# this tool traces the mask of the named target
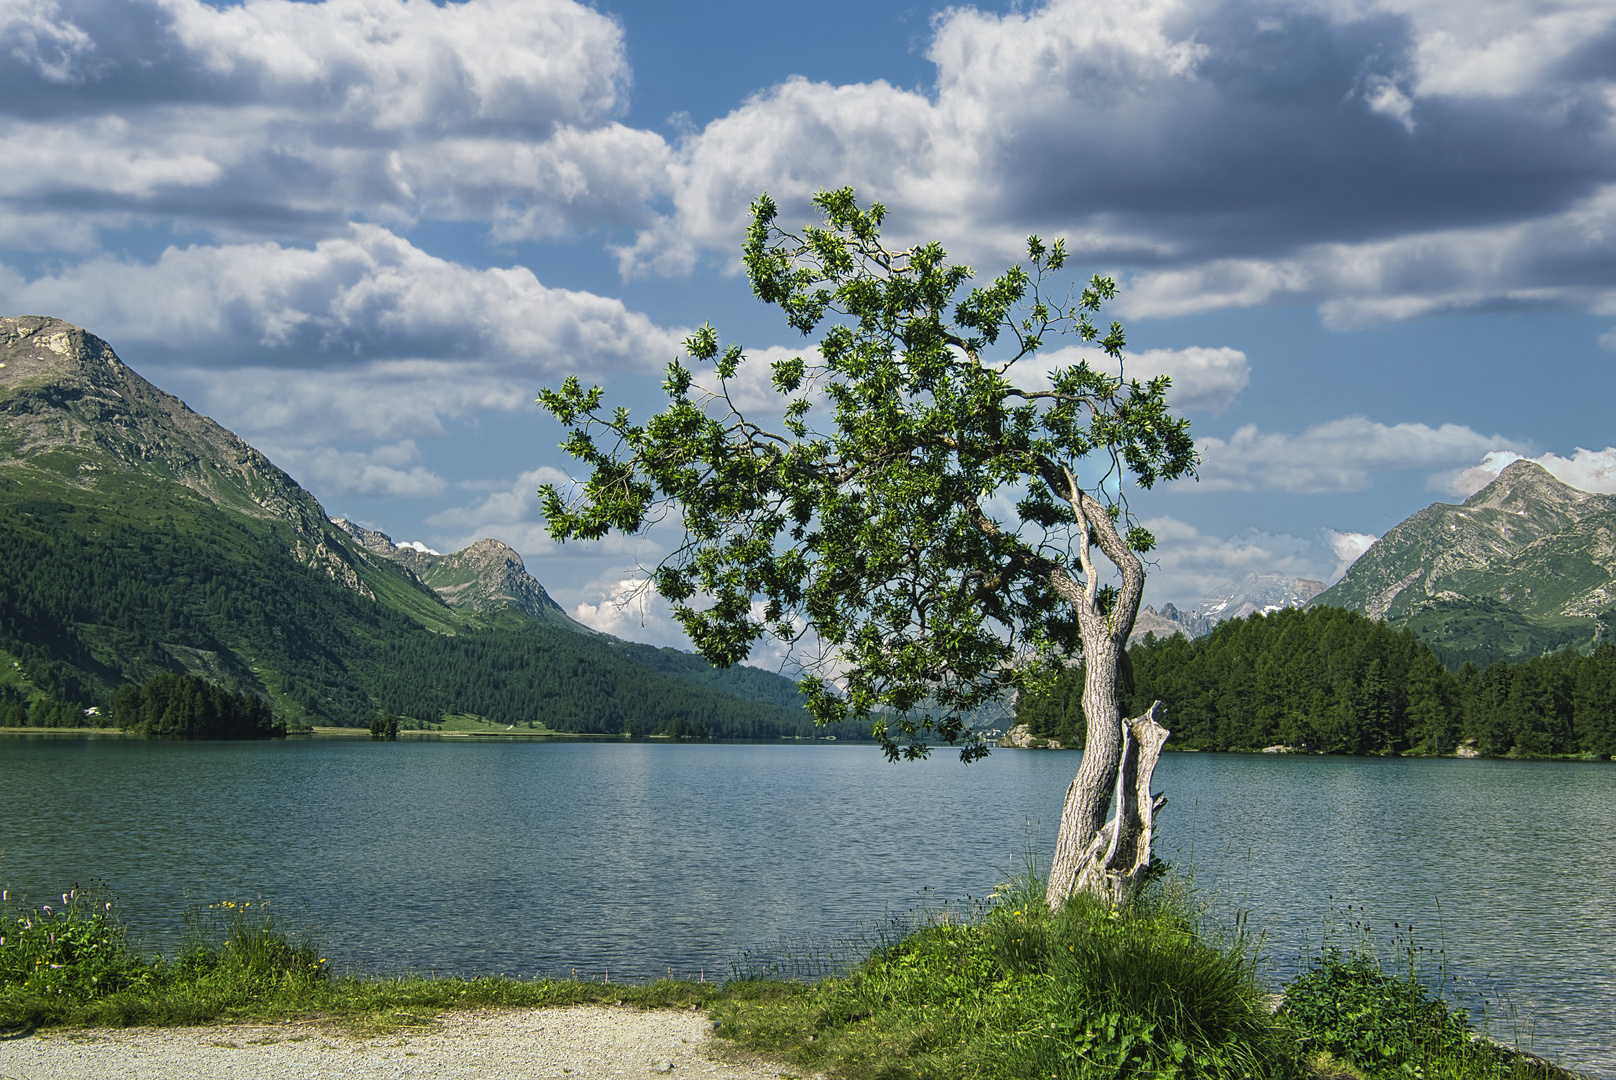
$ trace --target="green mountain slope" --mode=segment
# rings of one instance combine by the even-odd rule
[[[1317,605],[1344,607],[1410,629],[1439,650],[1446,662],[1535,655],[1570,645],[1584,651],[1602,639],[1616,614],[1616,497],[1579,491],[1560,482],[1537,464],[1520,459],[1506,467],[1497,479],[1460,505],[1432,504],[1389,531],[1355,562],[1340,582],[1312,602]]]
[[[460,606],[450,604],[404,561],[370,549],[349,531],[329,521],[312,496],[240,439],[128,370],[103,341],[54,319],[0,319],[0,592],[0,649],[9,684],[81,704],[108,703],[116,686],[167,671],[200,675],[231,690],[260,694],[286,719],[363,726],[378,709],[433,722],[446,713],[472,713],[506,725],[534,721],[571,731],[678,730],[737,736],[799,734],[811,728],[796,701],[753,672],[698,671],[639,662],[632,647],[581,629],[527,576],[514,552],[491,540],[425,569]]]

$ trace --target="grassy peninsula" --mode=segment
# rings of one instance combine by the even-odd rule
[[[92,891],[70,890],[59,905],[24,906],[7,897],[0,923],[0,1029],[14,1036],[39,1027],[135,1026],[319,1020],[368,1033],[432,1025],[442,1011],[459,1008],[605,1004],[706,1009],[722,1038],[805,1071],[856,1080],[1160,1077],[1260,1077],[1343,1080],[1413,1077],[1569,1079],[1563,1069],[1491,1043],[1427,989],[1409,946],[1402,966],[1386,969],[1364,947],[1326,952],[1279,996],[1264,984],[1252,941],[1242,934],[1209,934],[1198,924],[1183,888],[1159,884],[1129,908],[1114,910],[1081,898],[1052,913],[1042,904],[1042,884],[1029,876],[965,916],[945,911],[882,943],[846,974],[809,983],[749,973],[722,983],[664,980],[638,985],[568,979],[363,978],[336,974],[315,944],[284,933],[264,906],[226,901],[189,913],[187,943],[174,957],[141,957],[131,946],[114,902]]]

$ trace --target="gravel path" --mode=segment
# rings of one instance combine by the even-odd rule
[[[725,1044],[708,1045],[711,1024],[701,1012],[580,1006],[569,1008],[465,1011],[442,1014],[433,1026],[373,1037],[348,1035],[329,1027],[307,1024],[250,1025],[185,1028],[49,1031],[0,1043],[0,1080],[305,1080],[430,1078],[437,1080],[467,1078],[601,1080],[652,1080],[660,1076],[709,1080],[774,1080],[785,1075],[778,1066],[728,1053]]]

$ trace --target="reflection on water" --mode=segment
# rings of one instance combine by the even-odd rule
[[[890,765],[868,746],[293,741],[257,744],[188,744],[68,740],[1,740],[0,745],[0,881],[43,897],[95,876],[112,886],[155,947],[168,946],[186,905],[262,895],[292,924],[316,931],[332,959],[359,970],[641,978],[667,973],[721,978],[740,951],[782,939],[839,939],[925,904],[984,894],[1051,844],[1060,801],[1078,761],[1074,754],[1005,751],[967,769],[946,753],[929,762]],[[1161,819],[1163,856],[1188,866],[1224,918],[1245,910],[1283,977],[1304,949],[1318,950],[1331,910],[1349,905],[1389,948],[1392,924],[1414,924],[1421,944],[1444,947],[1448,969],[1493,1000],[1495,1029],[1614,1078],[1616,1057],[1607,1018],[1616,999],[1616,769],[1613,765],[1167,754],[1156,776],[1171,802]]]

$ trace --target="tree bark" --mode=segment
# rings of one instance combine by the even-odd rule
[[[1123,720],[1117,701],[1118,662],[1133,626],[1144,587],[1143,563],[1121,538],[1105,506],[1083,491],[1067,471],[1065,493],[1083,525],[1077,550],[1085,580],[1081,585],[1061,569],[1051,574],[1053,589],[1072,605],[1078,617],[1083,649],[1085,744],[1079,769],[1067,792],[1046,891],[1047,903],[1056,909],[1077,891],[1095,892],[1118,904],[1132,895],[1150,861],[1150,844],[1154,813],[1162,805],[1149,792],[1150,777],[1168,732],[1156,722],[1161,708],[1159,701],[1144,715],[1131,721]],[[1108,612],[1101,610],[1091,547],[1097,546],[1123,578]],[[1104,818],[1115,801],[1116,814],[1108,825]]]

